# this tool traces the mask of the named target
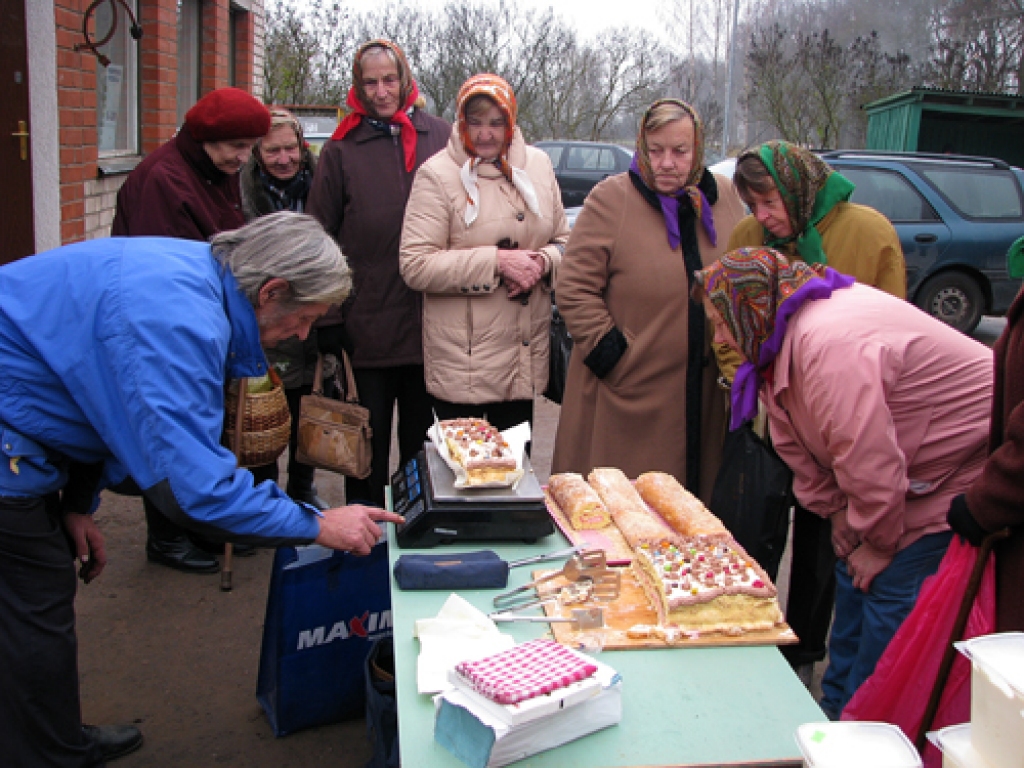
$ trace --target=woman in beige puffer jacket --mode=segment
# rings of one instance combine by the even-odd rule
[[[515,123],[515,100],[509,85],[495,75],[476,75],[461,87],[457,104],[457,118],[447,148],[418,169],[405,214],[400,253],[400,271],[408,286],[424,293],[423,343],[426,384],[439,418],[485,416],[500,430],[532,418],[533,396],[544,390],[547,380],[552,286],[569,233],[555,177],[547,154],[526,145]]]

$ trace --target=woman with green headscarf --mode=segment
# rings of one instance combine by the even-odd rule
[[[906,268],[898,236],[889,220],[872,208],[848,202],[855,186],[812,152],[784,141],[769,141],[739,155],[734,178],[737,191],[751,212],[734,230],[727,249],[767,245],[784,254],[789,261],[824,265],[899,298],[906,299]],[[784,647],[783,652],[808,682],[813,663],[825,658],[825,642],[832,615],[835,559],[830,544],[828,523],[797,506],[794,520],[792,573],[786,618],[800,639],[798,645]],[[738,362],[727,351],[715,345],[724,379],[732,381]]]
[[[752,213],[734,229],[727,248],[731,250],[741,247],[766,245],[780,251],[791,261],[798,259],[809,264],[824,264],[863,283],[906,299],[906,268],[898,237],[892,225],[882,214],[868,207],[848,202],[855,185],[812,152],[784,141],[770,141],[739,155],[734,178],[737,191]]]
[[[830,522],[830,543],[837,557],[835,615],[829,645],[829,665],[822,682],[822,709],[835,720],[858,687],[873,672],[878,659],[915,602],[923,579],[935,571],[951,539],[946,517],[951,501],[970,487],[984,466],[993,375],[992,350],[906,303],[822,265],[787,261],[780,253],[766,248],[743,248],[724,255],[719,262],[695,274],[695,298],[703,300],[717,340],[734,348],[744,358],[731,391],[734,426],[757,414],[758,397],[765,408],[775,449],[793,472],[793,495],[808,512]]]

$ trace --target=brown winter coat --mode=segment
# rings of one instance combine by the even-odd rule
[[[177,135],[153,152],[130,173],[118,193],[111,236],[160,236],[205,241],[221,231],[235,229],[244,225],[237,174],[225,174],[216,167],[199,142],[192,138],[187,129],[182,129]]]
[[[454,128],[446,150],[425,163],[417,174],[406,212],[400,258],[402,275],[410,288],[424,292],[423,349],[427,392],[452,403],[472,404],[531,399],[547,384],[551,309],[550,278],[557,273],[569,232],[557,183],[548,155],[526,145],[517,127],[508,156],[513,167],[525,170],[535,188],[540,215],[532,213],[517,190],[492,163],[477,166],[480,202],[478,218],[467,227],[464,217],[467,195],[459,174],[468,157]],[[510,300],[497,272],[497,243],[507,239],[522,249],[542,251],[547,263],[544,277],[527,296]]]
[[[397,136],[388,137],[364,120],[341,140],[329,140],[322,149],[307,203],[307,212],[318,219],[340,246],[353,272],[354,290],[339,313],[325,317],[325,325],[342,321],[353,346],[352,363],[355,368],[382,368],[422,364],[421,301],[419,293],[407,287],[399,274],[398,257],[403,218],[416,169],[446,145],[450,124],[416,108],[410,118],[417,132],[416,162],[413,171],[405,171],[403,146]]]
[[[989,446],[990,454],[980,477],[967,493],[968,507],[979,524],[989,532],[1008,526],[1013,530],[1010,538],[996,545],[997,601],[997,631],[1024,631],[1024,290],[1021,290],[1007,315],[1007,326],[994,349],[995,366],[994,391]]]
[[[690,290],[681,248],[669,249],[663,214],[652,207],[635,188],[627,173],[607,178],[591,192],[576,223],[557,282],[557,304],[575,341],[555,444],[552,471],[586,473],[599,466],[620,467],[630,478],[653,469],[666,472],[686,483],[686,384]],[[707,344],[702,395],[700,495],[708,499],[719,466],[726,425],[726,395],[716,383],[718,369]],[[701,259],[705,267],[720,258],[733,229],[745,213],[731,180],[715,175],[719,197],[712,210],[719,244],[713,247],[701,226],[696,227]],[[583,361],[614,326],[624,334],[629,346],[607,376],[599,380]]]

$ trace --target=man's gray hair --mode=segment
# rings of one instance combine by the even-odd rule
[[[259,290],[269,279],[280,278],[288,281],[291,291],[290,299],[295,302],[341,304],[350,294],[352,287],[351,269],[336,242],[313,217],[289,211],[280,211],[257,219],[238,229],[220,233],[210,240],[215,257],[231,270],[243,292],[253,305],[257,307]]]

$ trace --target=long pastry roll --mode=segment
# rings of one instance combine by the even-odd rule
[[[636,479],[635,488],[643,500],[652,508],[677,532],[685,536],[732,536],[727,528],[701,502],[688,491],[671,475],[660,472],[649,472],[641,475]]]
[[[609,513],[597,492],[589,485],[581,475],[574,473],[553,474],[548,481],[548,491],[575,530],[599,529],[608,526],[611,522]]]
[[[678,543],[679,538],[667,524],[650,511],[623,472],[616,468],[595,468],[588,476],[588,481],[602,499],[615,523],[630,546],[636,547],[642,544],[657,546],[664,542]]]

